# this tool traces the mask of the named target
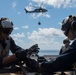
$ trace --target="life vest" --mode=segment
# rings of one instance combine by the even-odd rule
[[[9,55],[10,45],[10,37],[7,39],[5,39],[5,46],[4,48],[2,44],[1,43],[0,41],[0,56],[3,57],[8,56]]]

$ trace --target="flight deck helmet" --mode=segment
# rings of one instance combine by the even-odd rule
[[[0,32],[4,32],[3,33],[8,35],[9,33],[10,35],[13,30],[13,23],[7,18],[3,18],[3,16],[0,20]]]
[[[76,31],[76,16],[74,15],[70,15],[62,21],[62,25],[61,30],[65,32],[64,33],[67,37],[67,35],[69,31],[69,30]]]

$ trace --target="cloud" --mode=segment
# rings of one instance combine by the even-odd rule
[[[48,14],[43,14],[43,18],[44,17],[50,18],[51,16]]]
[[[32,14],[31,16],[35,19],[40,17],[41,15],[42,17],[42,13],[38,13],[40,14]]]
[[[27,32],[27,36],[28,38],[26,38],[26,40],[25,40],[25,34],[24,33],[16,33],[16,34],[11,35],[15,41],[17,45],[21,46],[22,48],[28,48],[34,44],[38,44],[41,50],[60,50],[61,46],[64,44],[62,42],[65,37],[64,35],[60,29],[55,29],[55,28],[39,28],[38,30],[35,30],[31,32]],[[25,40],[25,41],[24,41]]]
[[[14,30],[19,30],[19,28],[18,27],[14,27]]]
[[[29,28],[26,24],[26,26],[22,26],[22,28],[28,29]]]
[[[32,3],[30,2],[28,6],[24,7],[29,11],[32,11],[33,7]]]
[[[20,38],[15,37],[13,38],[16,44],[21,47],[25,49],[27,48],[26,44],[27,44],[25,41]]]
[[[46,13],[44,14],[44,13],[33,13],[31,15],[34,19],[39,18],[40,16],[47,17],[47,18],[50,18],[50,15]],[[33,6],[33,4],[30,2],[28,6],[25,7],[28,11],[34,11],[36,8],[38,8],[40,5],[35,5]],[[43,7],[43,6],[42,6]],[[34,7],[35,7],[35,8]],[[34,9],[33,8],[34,8]]]
[[[76,0],[31,0],[34,2],[38,3],[42,3],[43,2],[45,4],[53,6],[56,8],[61,8],[59,7],[68,8],[66,7],[71,8],[75,8],[76,6]]]
[[[42,28],[44,29],[40,28],[39,27],[38,31],[34,30],[33,32],[28,35],[28,39],[32,42],[30,43],[35,43],[33,44],[38,43],[41,49],[56,49],[56,50],[60,48],[62,44],[61,45],[62,38],[66,38],[65,37],[60,29],[50,28]],[[54,48],[54,46],[55,46],[55,47]]]
[[[64,36],[61,30],[53,28],[42,28],[44,29],[40,28],[39,27],[38,31],[36,31],[34,30],[29,37],[31,40],[31,38],[34,39],[43,37],[46,38],[44,37],[55,36],[62,36],[63,37]]]
[[[16,1],[12,3],[12,7],[15,8],[17,6],[17,2]]]
[[[13,38],[21,38],[25,37],[24,33],[18,33],[11,35]]]
[[[25,38],[25,34],[23,33],[15,33],[17,34],[12,34],[11,36],[14,40],[17,45],[25,49],[30,47],[31,45],[28,44],[28,42],[26,42]]]
[[[19,10],[18,15],[22,13],[20,12]]]
[[[38,14],[32,14],[31,16],[35,19],[41,17],[39,16],[50,18],[50,15],[48,14],[40,13]]]
[[[71,8],[75,8],[76,6],[76,0],[67,0],[63,2],[63,7],[65,8],[69,8],[67,7]]]

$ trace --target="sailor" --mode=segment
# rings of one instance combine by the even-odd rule
[[[9,35],[12,33],[13,29],[13,22],[12,22],[7,18],[3,18],[3,16],[0,20],[0,68],[7,66],[10,66],[19,62],[19,61],[26,60],[27,56],[28,53],[32,53],[31,50],[36,51],[34,52],[38,51],[37,47],[34,47],[38,44],[34,45],[28,49],[24,49],[15,44],[15,42],[11,36]],[[12,53],[12,55],[9,55],[9,49]]]
[[[74,65],[76,61],[76,16],[74,15],[70,15],[62,21],[62,24],[61,29],[64,33],[64,34],[68,39],[73,41],[69,48],[67,49],[69,50],[67,50],[60,55],[55,59],[51,61],[45,61],[39,65],[38,65],[36,61],[33,62],[36,64],[34,68],[35,68],[36,67],[35,71],[37,68],[37,72],[39,70],[40,71],[44,73],[44,72],[49,73],[51,73],[59,71],[64,71],[69,70],[74,68]],[[32,62],[30,66],[29,65],[29,63],[26,65],[30,67],[32,67],[33,69]]]
[[[59,54],[60,54],[66,51],[66,49],[67,51],[70,46],[70,40],[66,38],[66,39],[63,40],[63,44],[64,44],[61,48]]]

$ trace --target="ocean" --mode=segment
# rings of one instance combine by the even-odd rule
[[[48,55],[58,55],[59,54],[59,50],[40,50],[38,54],[39,56]],[[12,54],[10,51],[10,56]]]
[[[59,53],[59,51],[57,50],[40,50],[38,54],[41,56],[46,55],[58,55]]]

